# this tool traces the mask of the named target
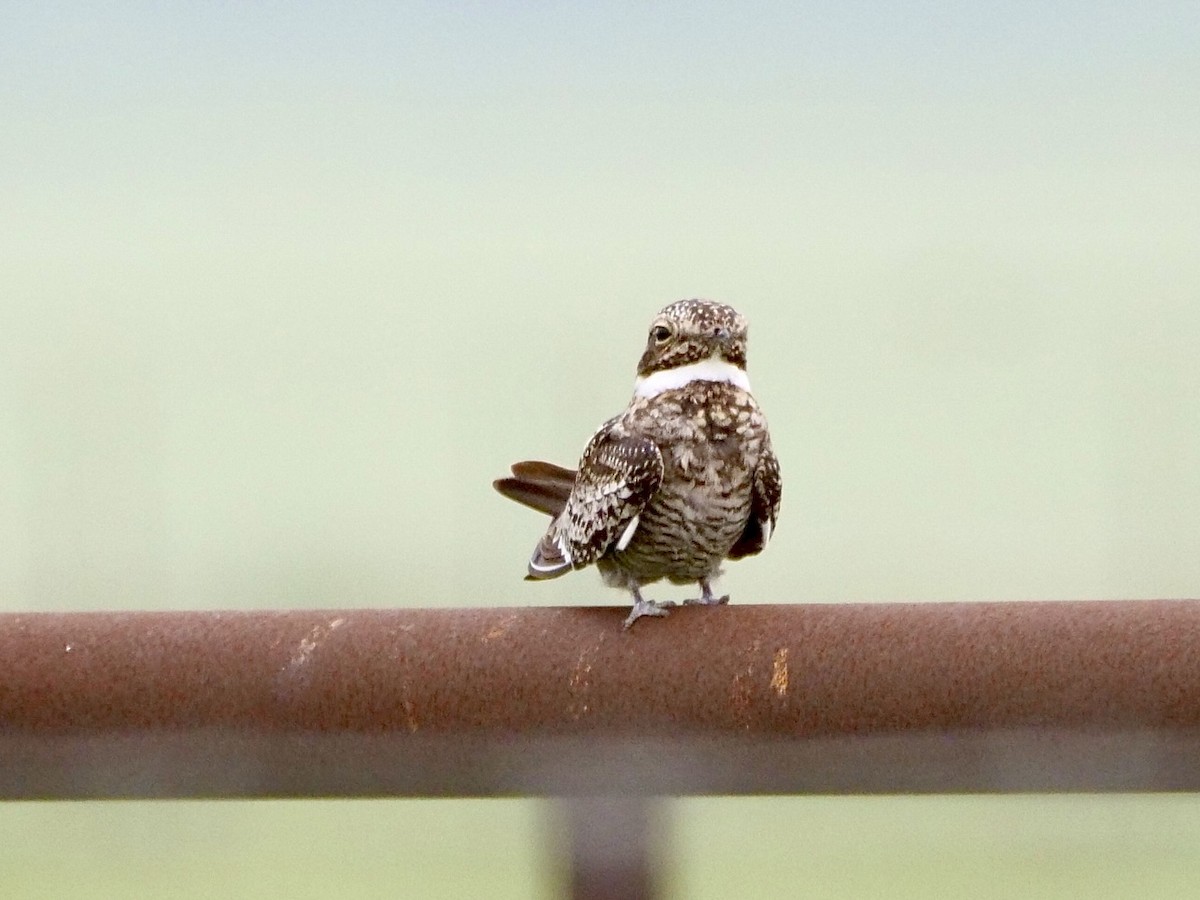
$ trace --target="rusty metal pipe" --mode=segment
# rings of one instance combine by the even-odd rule
[[[1200,601],[1108,601],[962,604],[799,605],[686,608],[623,633],[621,608],[0,614],[0,798],[267,796],[377,796],[1089,790],[1200,790]]]

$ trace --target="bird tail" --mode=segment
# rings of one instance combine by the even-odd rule
[[[565,506],[574,484],[576,472],[547,462],[535,461],[525,461],[511,465],[512,476],[495,480],[492,485],[502,495],[537,511],[556,517],[561,513]]]

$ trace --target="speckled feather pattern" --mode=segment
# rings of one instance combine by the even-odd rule
[[[718,575],[723,561],[760,552],[774,528],[781,495],[779,468],[771,447],[765,416],[748,390],[727,381],[694,380],[647,396],[635,396],[625,411],[602,425],[586,447],[568,496],[530,559],[530,577],[547,578],[595,563],[608,584],[631,589],[663,579],[676,583],[707,582]],[[639,380],[712,359],[744,371],[746,323],[731,306],[689,299],[669,306],[657,316],[638,369]],[[519,502],[553,512],[541,497],[565,488],[560,468],[550,482],[536,478],[538,464],[522,463],[517,466],[534,477],[508,479],[496,485]]]
[[[662,483],[664,468],[663,457],[656,443],[648,437],[629,432],[619,417],[605,423],[595,434],[583,454],[570,495],[563,510],[539,543],[531,563],[532,569],[553,572],[567,567],[580,568],[598,561],[618,539],[624,528],[650,501]]]
[[[649,440],[660,449],[663,473],[660,484],[641,510],[638,528],[627,548],[600,557],[599,568],[607,583],[628,588],[665,578],[676,584],[716,578],[723,560],[745,532],[755,501],[757,471],[777,471],[763,414],[749,393],[729,385],[712,382],[695,382],[683,388],[633,403],[612,428],[617,433],[627,432]],[[773,519],[778,505],[778,476],[760,486],[758,504]]]
[[[692,299],[679,301],[664,308],[655,321],[675,326],[676,332],[675,340],[669,346],[659,347],[650,341],[638,365],[639,376],[700,361],[711,356],[714,350],[712,335],[714,330],[723,329],[730,334],[730,340],[721,355],[730,362],[744,369],[746,364],[746,338],[747,324],[744,318],[730,306],[709,301]]]

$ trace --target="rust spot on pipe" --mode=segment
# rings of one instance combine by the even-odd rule
[[[420,729],[420,723],[416,716],[415,706],[411,700],[407,696],[402,699],[402,706],[404,714],[404,722],[410,734],[414,734]]]
[[[490,629],[482,636],[481,641],[485,644],[502,636],[506,633],[516,620],[517,616],[513,615],[508,617]]]
[[[589,711],[588,696],[592,666],[589,660],[594,650],[585,650],[580,653],[577,661],[570,674],[568,681],[568,689],[570,693],[570,701],[568,705],[568,713],[576,722]]]
[[[286,667],[293,670],[303,666],[326,636],[345,624],[346,620],[344,617],[338,617],[325,624],[319,624],[312,627],[305,637],[301,638]]]
[[[788,690],[788,648],[784,647],[777,650],[774,656],[772,667],[772,674],[770,682],[770,686],[780,698],[784,697]]]

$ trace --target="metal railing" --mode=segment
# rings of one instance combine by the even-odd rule
[[[636,839],[621,841],[626,857],[590,863],[607,827],[635,835],[648,829],[648,796],[689,794],[1200,790],[1200,601],[1143,601],[737,606],[675,609],[670,617],[621,630],[624,609],[602,608],[0,614],[0,799],[237,797],[530,796],[585,797],[568,807],[576,896],[600,896],[621,878],[619,895],[649,894],[652,879]]]

